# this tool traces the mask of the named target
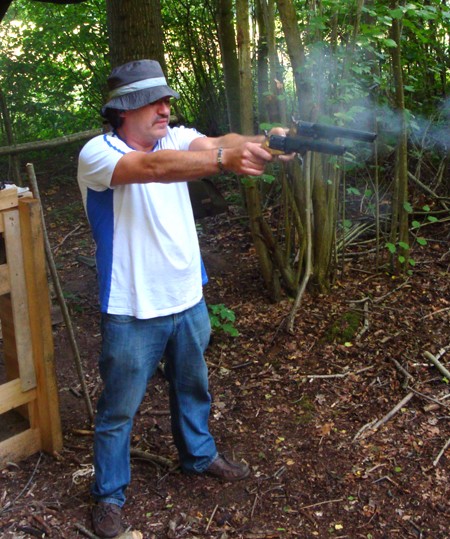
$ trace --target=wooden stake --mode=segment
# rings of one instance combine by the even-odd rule
[[[83,392],[89,418],[92,424],[94,419],[94,415],[92,406],[86,384],[81,360],[71,320],[64,297],[56,267],[51,250],[51,248],[46,229],[44,217],[35,173],[33,165],[29,163],[26,166],[30,183],[34,197],[39,201],[41,210],[42,225],[44,237],[45,251],[47,261],[55,289],[58,301],[62,312],[69,338],[70,345],[74,355],[76,367],[79,379]]]

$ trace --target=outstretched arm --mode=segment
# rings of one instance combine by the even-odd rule
[[[149,153],[136,151],[125,154],[118,162],[114,170],[111,182],[111,186],[133,183],[166,182],[193,180],[206,176],[217,174],[220,170],[218,159],[219,148],[223,148],[222,153],[222,167],[232,173],[256,176],[262,174],[268,162],[272,161],[273,157],[268,150],[263,147],[264,136],[247,137],[237,134],[228,134],[221,137],[199,137],[192,142],[188,151],[170,150],[165,150]]]

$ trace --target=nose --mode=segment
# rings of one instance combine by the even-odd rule
[[[157,101],[157,111],[159,114],[166,115],[170,113],[170,100],[166,98]]]

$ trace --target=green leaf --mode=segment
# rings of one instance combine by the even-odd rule
[[[410,203],[409,202],[405,202],[403,205],[404,210],[409,213],[412,213],[413,211],[413,209]]]
[[[259,177],[259,178],[266,183],[273,183],[275,180],[275,176],[267,174],[264,174]]]
[[[410,258],[408,260],[409,265],[413,267],[417,264],[416,263],[414,259]]]
[[[239,336],[239,333],[237,329],[231,324],[226,323],[221,326],[221,327],[223,331],[233,337],[235,337]]]
[[[382,41],[386,47],[391,48],[395,48],[397,47],[397,43],[393,40],[388,38],[386,38],[382,40]]]
[[[400,255],[398,258],[399,263],[403,265],[404,264],[406,260],[404,256]]]
[[[430,206],[428,205],[424,205],[422,208],[423,211],[428,212],[431,210]]]
[[[413,222],[412,220],[412,224],[411,222],[413,228],[415,229],[420,228],[421,225],[419,221],[414,220]]]
[[[427,220],[430,222],[434,223],[438,221],[438,219],[434,216],[430,216],[432,215],[428,216],[427,215]]]
[[[396,251],[396,246],[392,243],[386,243],[386,246],[390,253],[394,254]]]
[[[398,9],[389,10],[389,13],[391,17],[395,19],[399,19],[403,16],[403,12],[401,8],[396,8]]]
[[[422,237],[418,237],[417,240],[418,244],[422,246],[423,246],[427,245],[427,241],[426,239]]]
[[[404,250],[409,250],[410,247],[408,243],[400,241],[398,244],[400,248],[401,247]]]

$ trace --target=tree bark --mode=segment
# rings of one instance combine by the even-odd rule
[[[4,127],[5,127],[6,138],[9,145],[14,145],[15,141],[10,117],[5,97],[2,91],[0,89],[0,114],[3,118]],[[17,154],[13,154],[9,153],[9,164],[11,176],[12,180],[15,185],[22,186],[22,181],[20,173],[20,162]]]
[[[159,61],[164,71],[166,71],[163,46],[164,40],[162,25],[161,8],[160,0],[106,0],[111,68],[129,61],[148,58]]]
[[[232,0],[218,0],[217,13],[217,20],[219,31],[219,40],[223,65],[225,84],[225,90],[228,112],[228,119],[231,132],[241,133],[240,110],[240,90],[239,63],[236,48],[236,36],[234,28]]]
[[[237,0],[237,29],[241,103],[242,107],[241,114],[241,125],[243,134],[253,134],[254,130],[252,76],[250,49],[249,45],[250,41],[248,0]],[[263,234],[261,230],[262,208],[257,180],[246,178],[245,193],[252,237],[258,257],[263,280],[273,299],[277,300],[273,293],[277,288],[273,273],[273,267],[268,249],[262,238]]]

